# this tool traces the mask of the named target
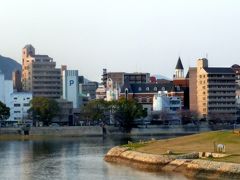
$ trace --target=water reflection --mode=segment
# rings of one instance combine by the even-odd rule
[[[171,174],[164,174],[144,172],[127,167],[114,164],[107,163],[103,161],[104,154],[113,146],[121,144],[125,144],[128,140],[135,141],[139,140],[139,137],[129,138],[130,137],[119,138],[110,138],[93,137],[89,138],[58,138],[46,140],[28,141],[4,141],[0,142],[0,179],[6,179],[41,180],[70,179],[68,180],[81,179],[92,179],[96,180],[101,179],[105,180],[111,179],[118,180],[123,179],[129,180],[136,179],[140,180],[144,179],[186,179],[182,176]],[[141,139],[148,139],[151,137],[141,137]]]

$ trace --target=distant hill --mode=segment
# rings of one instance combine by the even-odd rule
[[[157,78],[155,79],[162,79],[171,80],[171,79],[165,76],[159,74],[157,75],[151,75]]]
[[[0,55],[0,71],[5,75],[5,79],[10,80],[12,79],[12,72],[16,70],[20,70],[22,69],[21,64],[20,64],[14,60],[10,58],[6,57]]]

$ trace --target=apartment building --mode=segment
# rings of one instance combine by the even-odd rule
[[[107,69],[103,69],[102,82],[102,83],[106,88],[107,86],[107,82],[109,78],[112,80],[113,84],[113,88],[117,88],[121,87],[124,83],[128,81],[128,83],[132,84],[133,83],[149,83],[150,81],[150,74],[148,73],[134,72],[134,73],[116,72],[107,72]]]
[[[27,45],[23,48],[22,53],[22,85],[23,91],[32,92],[34,98],[35,97],[44,97],[57,99],[61,97],[62,91],[61,74],[61,70],[56,68],[56,62],[54,62],[52,58],[47,55],[39,55],[35,54],[35,50],[33,46],[31,45]]]
[[[28,111],[30,108],[30,102],[32,99],[32,93],[24,92],[15,92],[11,94],[11,98],[10,115],[10,121],[17,122],[21,121],[23,122],[27,120],[28,120]]]
[[[236,92],[235,73],[232,68],[218,67],[208,67],[208,59],[199,59],[197,62],[197,68],[189,68],[190,90],[190,109],[199,113],[200,117],[204,117],[217,116],[218,119],[224,118],[224,117],[232,120],[236,118],[236,98],[235,100]]]

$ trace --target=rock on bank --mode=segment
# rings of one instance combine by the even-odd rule
[[[236,179],[240,179],[240,164],[220,162],[218,162],[207,160],[198,159],[199,156],[198,153],[192,153],[178,156],[170,155],[159,155],[143,153],[128,149],[130,148],[117,146],[108,151],[104,158],[106,162],[111,162],[123,164],[131,166],[137,168],[149,171],[160,171],[175,172],[179,172],[189,177],[201,178],[212,179],[229,179],[227,178]]]

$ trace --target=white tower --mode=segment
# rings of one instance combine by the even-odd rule
[[[177,64],[175,68],[174,80],[175,79],[180,79],[184,78],[184,69],[180,58],[179,56]]]

